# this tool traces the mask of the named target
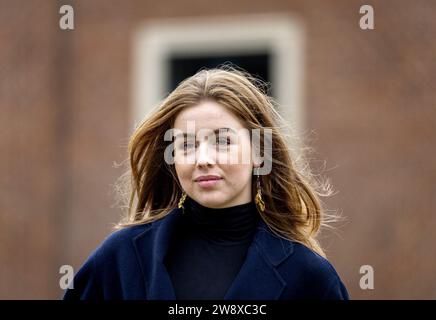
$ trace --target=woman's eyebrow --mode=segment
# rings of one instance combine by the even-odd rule
[[[232,128],[218,128],[213,131],[215,135],[219,134],[220,131],[231,132],[235,134],[236,134],[236,131]],[[196,135],[195,134],[189,133],[190,134],[184,133],[180,133],[176,135],[175,134],[175,139],[176,139],[183,136],[185,139],[188,136],[192,137]]]

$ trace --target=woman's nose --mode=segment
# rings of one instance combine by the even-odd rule
[[[197,151],[196,158],[197,156],[197,165],[202,165],[215,164],[216,162],[215,158],[216,154],[215,150],[215,146],[213,146],[209,143],[205,142],[207,143],[201,143],[198,148]]]

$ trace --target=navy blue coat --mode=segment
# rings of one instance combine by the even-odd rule
[[[88,299],[92,300],[111,299],[172,300],[176,299],[170,277],[163,262],[178,220],[183,213],[181,209],[175,209],[162,219],[146,224],[129,227],[112,233],[102,243],[89,257],[74,277],[74,289],[66,289],[63,299]],[[278,237],[270,231],[264,221],[260,219],[254,238],[248,249],[245,261],[225,295],[224,300],[331,299],[350,299],[347,291],[334,268],[327,260],[301,244]]]

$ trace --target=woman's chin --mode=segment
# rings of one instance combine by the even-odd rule
[[[197,202],[198,202],[204,206],[211,208],[221,208],[225,207],[225,205],[226,201],[224,201],[221,199],[217,199],[216,197],[200,196],[199,195]]]

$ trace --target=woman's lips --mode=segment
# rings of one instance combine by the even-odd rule
[[[197,182],[201,187],[205,188],[209,188],[214,186],[218,184],[222,179],[223,178],[218,178],[220,179],[214,179],[198,181]]]

